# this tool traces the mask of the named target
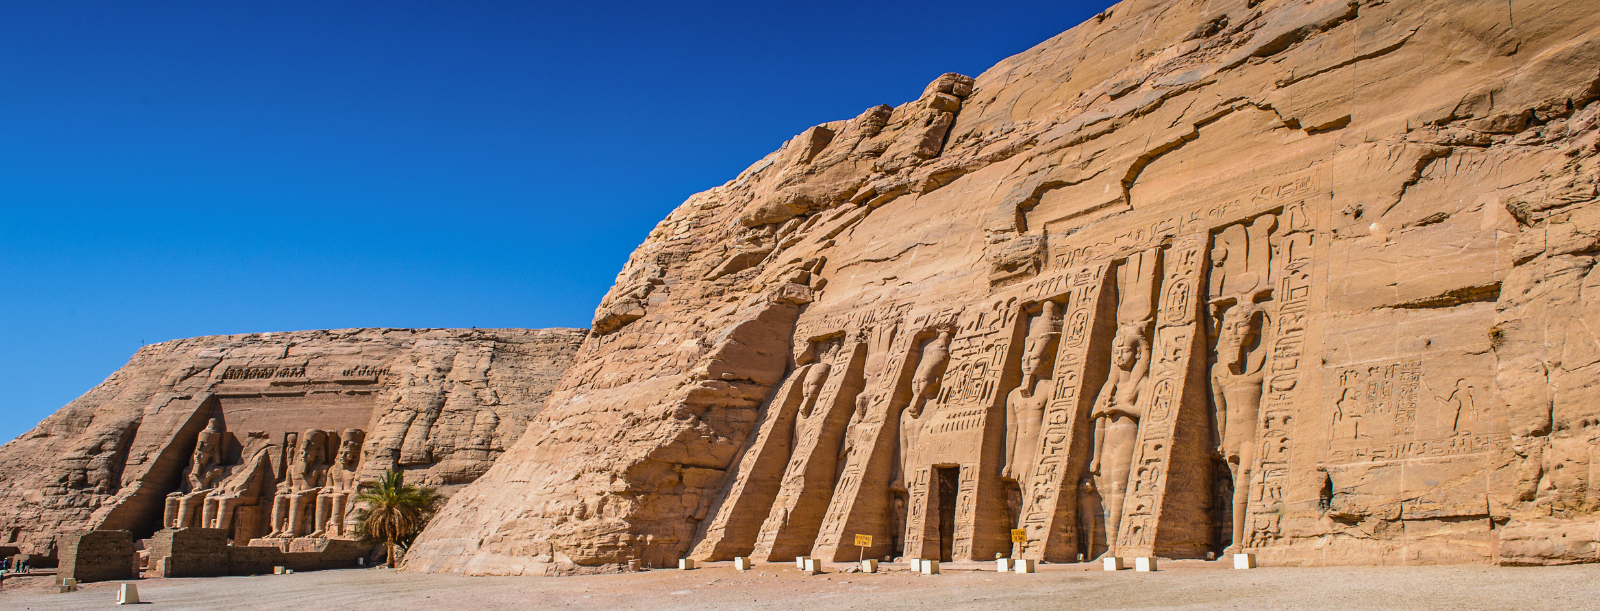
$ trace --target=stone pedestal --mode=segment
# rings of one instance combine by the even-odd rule
[[[1124,569],[1123,559],[1119,557],[1106,557],[1102,559],[1103,569],[1107,571],[1116,571]]]
[[[1154,557],[1137,557],[1135,560],[1135,572],[1153,572],[1157,571],[1157,559]]]

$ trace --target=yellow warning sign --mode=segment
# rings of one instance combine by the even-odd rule
[[[1026,529],[1011,529],[1011,541],[1014,543],[1026,543],[1028,540]]]
[[[872,546],[872,535],[856,534],[854,537],[854,544],[859,547],[868,547]]]

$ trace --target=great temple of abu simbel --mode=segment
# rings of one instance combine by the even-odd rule
[[[513,442],[492,443],[406,557],[406,570],[476,574],[549,574],[634,560],[674,567],[679,558],[991,560],[998,556],[1060,563],[1111,557],[1202,558],[1250,552],[1269,565],[1592,562],[1600,502],[1592,457],[1600,443],[1600,353],[1591,274],[1600,245],[1600,15],[1577,2],[1490,3],[1315,0],[1129,0],[974,77],[943,74],[911,101],[812,127],[726,183],[691,197],[654,227],[606,296]],[[461,450],[396,419],[436,417],[426,397],[463,392],[448,372],[402,385],[407,401],[368,415],[366,444]],[[517,382],[488,375],[481,389],[517,388]]]

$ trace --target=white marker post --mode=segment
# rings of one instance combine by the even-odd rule
[[[131,583],[122,583],[119,588],[117,600],[117,605],[124,605],[141,604],[136,585]]]
[[[750,559],[747,557],[734,557],[734,565],[737,571],[746,571],[751,570],[752,566]]]
[[[1233,569],[1252,569],[1257,568],[1256,556],[1252,553],[1237,553],[1233,555]]]
[[[1116,571],[1124,569],[1123,559],[1120,557],[1106,557],[1102,559],[1103,567],[1105,571]]]
[[[1155,572],[1158,570],[1157,565],[1157,559],[1154,557],[1137,557],[1135,560],[1135,572]]]
[[[1036,565],[1036,561],[1031,559],[1017,559],[1013,561],[1015,573],[1022,574],[1028,574],[1035,573]]]

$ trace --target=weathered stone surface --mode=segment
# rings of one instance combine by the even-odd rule
[[[1600,245],[1596,119],[1600,112],[1600,13],[1584,1],[1487,3],[1447,0],[1130,0],[976,77],[940,76],[914,101],[809,129],[726,184],[693,196],[658,225],[617,277],[576,360],[526,433],[486,475],[455,496],[407,557],[410,570],[493,574],[540,574],[637,558],[664,567],[681,557],[854,558],[850,534],[875,535],[867,556],[986,561],[998,553],[1051,562],[1102,556],[1192,557],[1235,551],[1256,553],[1263,564],[1484,562],[1553,563],[1591,560],[1597,498],[1592,457],[1600,437],[1600,362],[1593,268]]]
[[[358,482],[394,468],[405,471],[409,482],[441,487],[447,494],[478,477],[521,435],[576,352],[584,330],[352,329],[205,337],[147,345],[110,378],[17,439],[0,447],[0,538],[33,553],[47,553],[52,538],[78,530],[130,530],[140,539],[169,526],[199,534],[215,527],[237,543],[271,534],[348,538],[349,497]]]

